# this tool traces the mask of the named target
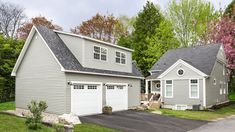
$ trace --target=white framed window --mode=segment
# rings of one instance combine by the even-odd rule
[[[215,86],[216,84],[216,78],[214,78],[213,83]]]
[[[122,64],[126,64],[126,54],[122,52],[116,51],[116,58],[115,59],[116,63]]]
[[[165,87],[165,97],[168,98],[173,98],[173,80],[166,80]]]
[[[123,89],[124,86],[120,85],[115,86],[118,88],[116,89]]]
[[[114,85],[107,85],[107,89],[114,89]]]
[[[74,89],[84,89],[84,85],[74,85]]]
[[[177,72],[178,76],[183,76],[184,74],[184,70],[182,69],[178,69]]]
[[[102,47],[96,46],[94,46],[94,59],[105,61],[107,61],[107,49]]]
[[[190,81],[189,84],[190,84],[189,89],[189,98],[194,98],[198,99],[199,97],[199,80],[197,79],[190,79],[192,80],[188,80]]]
[[[226,90],[225,87],[223,93],[226,94]]]
[[[95,85],[88,85],[88,89],[97,89],[97,86]]]
[[[221,87],[220,89],[220,95],[224,94],[223,93],[223,89]]]
[[[223,65],[223,75],[227,74],[226,73],[226,69],[224,63]]]

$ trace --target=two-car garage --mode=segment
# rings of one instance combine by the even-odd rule
[[[125,83],[111,83],[91,82],[73,82],[71,88],[71,112],[77,115],[85,115],[98,114],[102,113],[102,110],[103,106],[111,106],[113,109],[113,111],[117,111],[126,110],[128,109],[128,85]]]

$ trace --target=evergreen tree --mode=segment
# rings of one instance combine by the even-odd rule
[[[148,57],[146,54],[146,50],[148,50],[148,43],[149,45],[148,39],[153,37],[156,33],[156,28],[158,28],[160,24],[160,23],[163,19],[163,18],[158,7],[157,7],[151,2],[147,1],[147,2],[142,11],[138,13],[138,15],[134,24],[134,30],[132,34],[133,39],[132,44],[133,42],[133,48],[134,50],[133,55],[133,59],[137,61],[138,66],[142,71],[143,75],[146,76],[149,74],[148,71],[150,66],[147,61]]]

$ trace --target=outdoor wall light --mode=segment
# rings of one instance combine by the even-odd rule
[[[72,82],[70,81],[67,82],[68,85],[72,85]]]

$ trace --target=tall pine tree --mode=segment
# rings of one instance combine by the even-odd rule
[[[146,50],[148,50],[148,43],[149,45],[148,39],[153,37],[156,33],[156,29],[159,27],[160,23],[163,19],[163,18],[158,7],[157,7],[151,2],[147,1],[147,2],[142,11],[138,13],[138,15],[134,24],[134,30],[132,35],[133,42],[132,40],[134,52],[133,53],[133,59],[136,60],[137,63],[139,68],[141,69],[144,76],[146,76],[150,73],[148,73],[149,67],[151,67],[149,63],[148,65],[148,55],[146,55]]]

